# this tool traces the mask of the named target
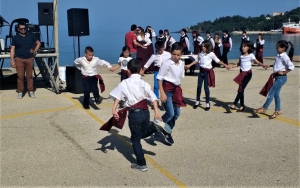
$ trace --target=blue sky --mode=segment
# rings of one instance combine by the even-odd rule
[[[196,0],[152,0],[148,1],[134,0],[58,0],[59,4],[59,32],[67,32],[67,10],[71,8],[85,8],[89,9],[89,18],[91,34],[96,34],[103,31],[118,32],[125,32],[129,30],[131,24],[134,23],[143,27],[150,25],[156,30],[163,29],[168,29],[171,31],[176,31],[189,26],[194,25],[205,20],[209,20],[213,21],[217,17],[239,15],[246,17],[251,16],[259,16],[262,14],[271,14],[276,11],[288,11],[300,6],[300,0],[253,0],[249,1],[235,0],[216,0],[212,1]],[[9,22],[17,18],[24,17],[29,19],[32,24],[38,24],[38,13],[37,2],[53,2],[49,0],[0,0],[0,14]],[[1,37],[4,38],[8,31],[6,26],[2,30]]]

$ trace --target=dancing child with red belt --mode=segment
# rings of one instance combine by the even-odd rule
[[[258,61],[255,57],[253,53],[254,52],[254,48],[253,43],[249,41],[244,41],[241,47],[242,51],[243,54],[240,56],[239,61],[238,63],[230,67],[234,68],[240,66],[240,72],[234,79],[234,80],[239,86],[237,95],[233,103],[230,107],[232,109],[237,109],[236,105],[240,100],[240,108],[238,108],[238,112],[244,111],[245,107],[244,102],[244,91],[247,85],[251,79],[252,77],[252,73],[251,69],[252,65],[252,61],[266,69],[269,67]]]
[[[98,66],[106,66],[111,70],[109,71],[113,71],[114,69],[110,64],[110,63],[104,60],[99,59],[98,57],[94,57],[94,51],[92,47],[88,46],[85,49],[85,55],[84,57],[76,58],[74,62],[76,67],[80,70],[82,74],[82,78],[84,93],[83,107],[86,109],[90,109],[89,105],[90,93],[92,92],[95,99],[95,104],[100,104],[103,98],[99,95],[98,83],[98,79],[99,80],[101,92],[105,90],[103,81],[102,77],[98,74],[97,69]]]
[[[275,61],[273,65],[273,72],[270,76],[268,81],[261,91],[260,90],[260,95],[267,96],[267,100],[266,101],[262,107],[254,110],[255,113],[265,113],[273,99],[274,97],[275,99],[275,111],[271,117],[270,115],[270,119],[274,119],[275,118],[282,113],[281,111],[281,107],[280,92],[282,87],[287,81],[287,75],[290,71],[294,70],[294,65],[291,61],[292,57],[293,57],[293,53],[289,53],[289,56],[286,52],[288,48],[288,44],[292,45],[291,46],[290,52],[294,51],[292,43],[284,40],[281,40],[277,42],[276,48],[277,52],[277,56]]]

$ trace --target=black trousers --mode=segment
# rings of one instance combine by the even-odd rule
[[[98,78],[97,80],[96,76],[89,76],[82,79],[83,82],[84,96],[83,104],[85,105],[89,105],[90,93],[92,92],[95,99],[97,99],[101,96],[99,95],[98,82]]]
[[[230,48],[226,47],[223,47],[222,59],[223,63],[226,63],[224,64],[228,65],[228,60],[227,55],[229,51]]]
[[[240,100],[240,106],[243,107],[244,107],[244,91],[247,85],[251,79],[252,78],[252,74],[251,72],[247,74],[248,75],[244,77],[242,84],[242,91],[237,93],[237,95],[233,104],[236,105],[237,105],[237,104]]]

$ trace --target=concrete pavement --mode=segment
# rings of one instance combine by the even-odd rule
[[[247,107],[243,113],[228,109],[228,105],[234,100],[238,86],[232,79],[238,74],[238,68],[229,71],[223,68],[215,68],[216,87],[210,89],[211,101],[211,111],[204,111],[201,107],[195,110],[192,106],[195,100],[198,70],[194,75],[186,75],[182,82],[183,93],[188,106],[182,109],[181,114],[173,131],[174,145],[170,146],[165,143],[155,142],[150,137],[141,141],[146,154],[149,171],[145,172],[134,171],[130,167],[130,163],[135,162],[130,143],[130,133],[127,123],[122,130],[114,129],[110,132],[100,131],[100,126],[110,118],[113,101],[107,98],[110,91],[119,83],[120,77],[116,72],[110,73],[104,66],[98,69],[104,79],[106,86],[106,91],[101,94],[105,98],[99,106],[93,105],[89,111],[81,107],[82,95],[69,93],[56,94],[46,89],[41,80],[35,83],[38,87],[36,93],[37,98],[31,99],[27,95],[21,100],[16,99],[16,93],[12,86],[1,91],[1,187],[33,186],[56,187],[170,187],[269,187],[273,186],[288,187],[299,187],[299,62],[295,62],[296,69],[288,74],[288,82],[282,87],[281,96],[282,115],[272,120],[268,119],[274,110],[274,100],[266,114],[254,114],[252,110],[262,106],[266,98],[258,94],[271,73],[271,69],[265,71],[261,67],[253,66],[253,76],[245,92],[245,103]],[[145,75],[143,79],[153,85],[153,75]],[[202,107],[206,105],[204,91],[201,98]],[[265,64],[272,64],[273,60],[265,59]]]

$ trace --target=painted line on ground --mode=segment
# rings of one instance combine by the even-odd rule
[[[296,126],[300,127],[300,121],[288,118],[284,116],[280,115],[281,116],[277,116],[275,119],[271,119],[274,120],[279,121],[290,124]],[[272,114],[267,113],[261,114],[257,113],[255,114],[259,116],[260,117],[269,118]],[[225,109],[221,107],[211,107],[211,110],[215,110],[222,111]],[[182,90],[189,93],[195,94],[196,93],[185,89]],[[247,113],[252,114],[249,112],[245,111],[242,113]],[[225,101],[219,100],[220,101],[224,103],[226,103]]]
[[[163,174],[181,188],[186,188],[187,186],[182,183],[178,180],[172,175],[157,163],[152,159],[146,155],[145,156],[146,161],[150,163],[151,164]],[[72,97],[66,94],[63,94],[63,95],[79,107],[81,108],[96,121],[102,125],[105,123],[104,121],[99,118],[94,114],[90,111],[83,108],[81,104],[82,103],[80,103],[72,98]],[[132,145],[127,141],[119,135],[112,131],[109,132],[111,133],[119,139],[126,145],[131,148],[132,148]]]
[[[18,117],[27,115],[31,115],[43,113],[56,112],[61,111],[75,109],[79,107],[77,106],[68,106],[70,107],[54,108],[50,109],[38,110],[26,112],[19,113],[13,114],[8,115],[0,116],[0,120],[5,119],[9,119]]]

